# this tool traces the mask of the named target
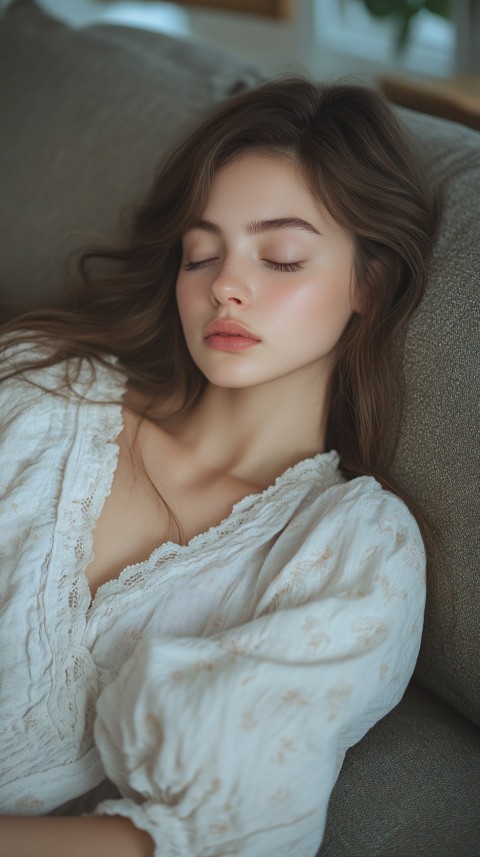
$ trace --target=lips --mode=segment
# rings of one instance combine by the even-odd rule
[[[209,323],[205,329],[204,338],[207,339],[218,336],[223,337],[238,337],[255,342],[260,342],[259,338],[253,333],[245,327],[237,322],[229,320],[224,320],[216,319]]]

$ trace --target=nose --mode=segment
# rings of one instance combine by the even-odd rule
[[[248,306],[251,302],[252,296],[250,290],[244,282],[242,277],[240,277],[231,269],[224,266],[212,282],[210,290],[210,299],[214,306],[226,305],[233,304],[243,306]]]

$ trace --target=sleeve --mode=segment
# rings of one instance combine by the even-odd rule
[[[359,740],[371,726],[399,702],[413,671],[420,643],[425,597],[425,554],[418,528],[402,502],[367,478],[337,488],[343,499],[302,530],[296,549],[283,549],[283,562],[260,596],[253,620],[209,638],[159,638],[142,641],[115,681],[102,692],[97,708],[96,741],[108,776],[124,797],[100,804],[95,812],[128,816],[136,826],[149,832],[155,843],[155,857],[272,857],[315,857],[322,838],[328,802],[347,748]],[[375,489],[364,490],[365,483],[374,483]]]

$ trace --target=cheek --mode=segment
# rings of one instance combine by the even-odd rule
[[[330,323],[334,326],[350,316],[353,311],[351,303],[349,279],[345,280],[342,275],[337,277],[331,275],[311,278],[302,282],[297,282],[294,288],[285,290],[282,294],[278,292],[271,304],[284,316],[289,314],[292,318],[303,318],[307,323]]]
[[[180,307],[184,303],[186,296],[186,290],[184,286],[183,281],[181,274],[177,277],[176,286],[176,295],[177,305]]]
[[[324,269],[318,271],[318,288],[312,299],[322,311],[328,313],[333,322],[336,318],[341,323],[342,319],[349,318],[353,312],[354,308],[352,301],[354,293],[353,282],[353,261],[350,253],[345,253],[345,259],[341,253],[327,263]]]
[[[278,319],[278,328],[273,320],[276,329],[275,336],[286,336],[292,347],[295,342],[301,354],[320,351],[327,353],[333,348],[341,336],[353,313],[350,295],[350,274],[345,275],[342,269],[297,282],[294,288],[286,290],[278,295],[276,302],[271,307],[271,320]]]
[[[195,312],[196,302],[196,291],[182,281],[181,277],[177,280],[176,291],[176,298],[178,311],[182,324],[188,323],[189,317],[190,319]]]
[[[351,287],[349,279],[341,278],[333,279],[322,296],[322,305],[325,310],[331,316],[332,320],[337,319],[340,323],[345,317],[349,318],[353,311],[351,296]]]

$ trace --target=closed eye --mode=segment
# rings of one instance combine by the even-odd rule
[[[212,257],[212,258],[196,261],[188,261],[184,263],[184,269],[188,271],[197,270],[207,266],[210,263],[217,260],[218,257]]]
[[[265,265],[275,271],[288,272],[294,272],[303,269],[303,265],[299,262],[292,262],[288,263],[276,262],[272,260],[264,259]],[[188,261],[184,263],[184,269],[188,271],[192,271],[201,269],[218,260],[218,256],[198,261]]]
[[[303,269],[303,265],[299,262],[283,263],[265,259],[264,261],[267,267],[277,271],[288,272],[294,272]]]

